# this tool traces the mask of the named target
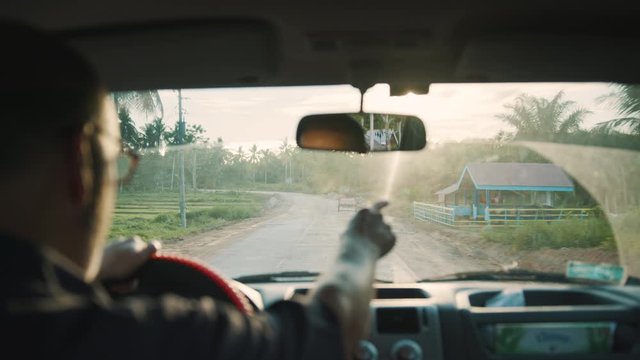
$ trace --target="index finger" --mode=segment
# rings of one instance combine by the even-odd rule
[[[370,210],[372,213],[376,213],[376,214],[380,213],[380,210],[389,205],[389,202],[387,201],[379,201],[374,204]]]
[[[143,252],[144,256],[147,257],[151,256],[157,252],[161,249],[161,245],[160,242],[156,241],[152,241],[147,244],[147,246]]]

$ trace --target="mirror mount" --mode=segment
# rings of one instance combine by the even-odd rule
[[[360,100],[359,113],[362,114],[364,113],[363,107],[364,103],[364,96],[368,90],[372,88],[375,84],[371,84],[363,85],[361,84],[355,87],[359,90],[360,96]]]

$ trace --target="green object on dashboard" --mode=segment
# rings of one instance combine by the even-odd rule
[[[594,264],[577,261],[569,261],[567,264],[566,277],[572,279],[580,279],[591,280],[615,284],[624,284],[626,277],[626,273],[624,267],[612,264]]]
[[[495,338],[494,349],[497,354],[580,354],[607,353],[611,351],[615,323],[607,322],[578,322],[574,323],[504,323],[495,325]]]

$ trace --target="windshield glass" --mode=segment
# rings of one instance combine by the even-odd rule
[[[132,235],[163,241],[164,250],[196,257],[231,277],[288,271],[324,271],[337,251],[339,236],[357,209],[379,199],[389,199],[388,219],[399,239],[396,248],[378,264],[376,278],[388,281],[409,282],[461,272],[518,269],[564,274],[570,261],[624,265],[628,275],[640,275],[640,209],[640,87],[602,83],[501,84],[434,84],[427,95],[389,96],[389,86],[380,83],[364,94],[364,111],[420,116],[427,128],[428,146],[422,151],[364,154],[301,150],[294,145],[297,121],[308,114],[360,111],[360,91],[350,86],[137,91],[114,93],[124,144],[142,155],[132,181],[120,186],[111,239]],[[373,130],[395,131],[381,118],[373,121]],[[366,132],[372,130],[369,122],[363,124]]]

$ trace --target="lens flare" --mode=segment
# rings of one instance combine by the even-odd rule
[[[388,172],[387,181],[383,195],[383,200],[387,200],[387,201],[391,200],[391,194],[396,177],[397,173],[398,166],[400,158],[400,152],[395,152],[392,156],[390,163]]]
[[[161,138],[159,145],[159,149],[158,149],[160,156],[164,157],[166,155],[167,149],[167,145],[163,138],[162,140]]]

